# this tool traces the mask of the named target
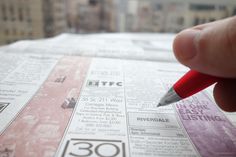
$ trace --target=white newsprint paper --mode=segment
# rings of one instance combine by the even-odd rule
[[[225,114],[215,103],[209,93],[212,89],[206,90],[188,98],[171,105],[157,108],[160,99],[166,91],[189,69],[176,62],[170,48],[174,35],[156,34],[100,34],[79,36],[77,35],[65,34],[54,38],[35,41],[23,41],[1,48],[0,57],[0,157],[126,157],[213,157],[236,157],[236,113]]]
[[[0,112],[0,135],[6,127],[10,124],[15,117],[27,103],[37,91],[41,87],[42,83],[46,80],[51,71],[57,62],[59,56],[25,54],[18,55],[14,54],[6,54],[0,53]]]
[[[219,156],[223,155],[232,156],[236,155],[236,147],[235,143],[236,135],[234,126],[233,126],[205,93],[201,93],[184,101],[165,107],[156,108],[160,98],[179,76],[188,69],[176,64],[147,62],[104,59],[93,59],[83,86],[82,91],[62,140],[56,156],[65,157],[81,156],[102,157],[121,157],[128,156],[133,157],[180,156],[186,157],[205,156]]]

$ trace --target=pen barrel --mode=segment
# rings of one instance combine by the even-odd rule
[[[190,96],[204,89],[220,80],[220,78],[197,72],[198,71],[191,70],[185,74],[182,78],[175,83],[173,87],[175,91],[181,98],[185,98]]]

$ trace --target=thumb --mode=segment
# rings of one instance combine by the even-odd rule
[[[197,70],[197,71],[208,74],[221,77],[230,78],[236,78],[236,17],[232,17],[227,19],[215,22],[194,27],[183,31],[178,34],[174,41],[173,47],[176,58],[183,64],[187,66],[191,69]]]

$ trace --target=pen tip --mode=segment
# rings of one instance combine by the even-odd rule
[[[158,107],[162,106],[161,102],[160,104],[159,102],[157,106]]]
[[[170,89],[164,96],[165,97],[162,97],[157,106],[157,107],[169,105],[168,104],[174,103],[182,99],[175,91],[173,87],[171,88]]]

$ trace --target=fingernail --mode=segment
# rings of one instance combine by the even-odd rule
[[[196,30],[190,29],[188,30],[186,30],[178,34],[174,41],[173,47],[175,54],[176,58],[180,60],[189,60],[195,57],[197,53],[196,43],[196,39],[199,34],[200,34],[200,30]]]

